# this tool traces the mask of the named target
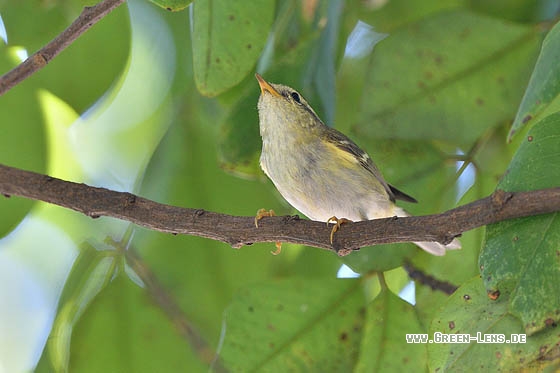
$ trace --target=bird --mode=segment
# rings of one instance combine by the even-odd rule
[[[260,166],[279,192],[288,203],[310,219],[335,223],[331,233],[331,243],[334,234],[342,224],[351,221],[360,221],[397,216],[401,217],[410,216],[404,209],[394,203],[398,200],[417,202],[414,198],[387,183],[382,174],[369,155],[344,134],[335,129],[325,125],[303,96],[293,88],[280,84],[269,83],[257,73],[256,77],[261,91],[257,106],[262,147],[260,159]],[[436,256],[444,255],[446,250],[462,248],[456,237],[452,242],[446,245],[436,242],[413,242],[425,251]],[[257,219],[269,213],[261,209],[257,215]]]

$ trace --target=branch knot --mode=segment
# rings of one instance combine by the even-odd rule
[[[507,202],[513,197],[513,193],[504,191],[505,190],[497,189],[492,195],[491,199],[492,205],[495,209],[500,210],[504,207]]]

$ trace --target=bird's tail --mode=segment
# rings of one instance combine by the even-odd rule
[[[438,256],[444,256],[447,250],[453,250],[461,248],[461,243],[456,237],[452,242],[446,245],[441,244],[437,242],[413,242],[423,250],[433,255]],[[395,211],[397,216],[405,217],[410,215],[403,208],[397,207]]]

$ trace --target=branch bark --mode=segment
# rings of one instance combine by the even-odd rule
[[[105,0],[94,6],[90,7],[85,7],[78,18],[66,29],[54,39],[42,48],[29,57],[15,68],[0,77],[0,96],[4,94],[16,85],[42,68],[68,46],[105,16],[121,4],[126,0]]]
[[[224,242],[236,248],[259,242],[285,242],[301,244],[331,250],[342,256],[362,247],[378,244],[418,241],[437,241],[445,244],[468,230],[504,220],[560,211],[560,187],[524,192],[507,192],[498,190],[488,197],[440,214],[399,218],[395,217],[346,224],[335,235],[333,245],[329,239],[331,229],[323,222],[303,220],[297,216],[265,217],[259,221],[259,226],[255,228],[254,217],[234,216],[198,209],[176,207],[159,203],[125,192],[118,192],[62,180],[49,176],[14,168],[0,164],[0,192],[6,196],[12,195],[47,202],[80,212],[93,218],[104,216],[125,220],[152,230],[176,234],[194,235]]]

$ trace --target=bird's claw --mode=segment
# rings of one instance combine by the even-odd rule
[[[271,251],[271,254],[274,255],[279,255],[281,253],[282,243],[280,242],[275,242],[276,249],[275,251]]]
[[[263,208],[262,208],[257,211],[254,222],[255,222],[255,227],[258,228],[258,221],[264,217],[267,217],[276,216],[275,212],[271,209],[272,210],[267,210]],[[277,255],[281,253],[281,248],[282,244],[281,242],[277,242],[275,243],[276,247],[276,250],[270,252],[274,255]]]
[[[267,210],[263,208],[262,208],[258,210],[254,220],[255,224],[255,227],[258,228],[258,221],[264,217],[269,217],[276,216],[274,210]]]
[[[333,216],[327,220],[327,225],[331,223],[334,223],[330,236],[330,242],[332,246],[333,242],[334,234],[338,231],[342,224],[349,223],[353,221],[345,218],[340,218],[340,219],[335,216]]]

